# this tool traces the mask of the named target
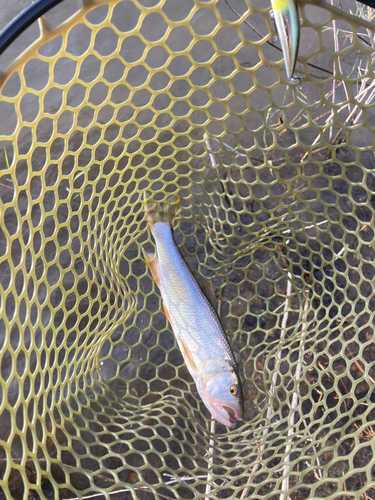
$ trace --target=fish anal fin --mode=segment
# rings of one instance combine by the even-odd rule
[[[164,303],[163,304],[163,308],[165,313],[168,320],[172,326],[173,328],[173,324],[169,313]]]
[[[179,341],[180,339],[181,350],[185,361],[190,371],[193,371],[195,375],[197,371],[197,369],[196,365],[186,345],[182,339],[180,337]]]
[[[147,252],[142,248],[143,253],[147,264],[151,272],[153,278],[158,287],[160,288],[160,283],[159,266],[159,262],[155,254],[152,254]]]

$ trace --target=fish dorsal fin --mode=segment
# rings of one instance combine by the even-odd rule
[[[147,264],[150,270],[154,280],[158,287],[160,288],[159,264],[159,262],[155,253],[149,253],[142,248],[142,251],[145,258]]]
[[[216,295],[213,287],[210,281],[209,281],[205,278],[199,275],[198,276],[194,276],[201,290],[215,311],[217,311],[218,303],[217,305]]]

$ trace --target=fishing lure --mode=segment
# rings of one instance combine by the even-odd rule
[[[288,80],[294,81],[297,79],[293,76],[298,53],[300,33],[300,25],[299,21],[298,8],[295,0],[271,0],[274,20],[276,25],[276,29],[279,37],[283,54],[286,70]]]

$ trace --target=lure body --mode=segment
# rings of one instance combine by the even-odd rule
[[[296,80],[293,76],[298,53],[299,40],[300,34],[300,27],[297,4],[295,0],[271,0],[276,29],[279,37],[284,59],[286,70],[288,80]]]
[[[145,208],[151,231],[154,237],[157,249],[157,256],[144,252],[148,264],[154,279],[160,290],[162,296],[164,309],[169,320],[189,371],[197,385],[197,389],[206,406],[217,420],[230,427],[234,427],[235,423],[226,409],[228,409],[239,419],[243,419],[243,402],[241,389],[234,358],[216,313],[197,283],[181,255],[173,239],[171,224],[176,211],[176,205],[168,206],[158,210],[153,203],[147,202]]]

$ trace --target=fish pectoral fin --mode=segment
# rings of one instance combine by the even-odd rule
[[[189,371],[194,373],[195,375],[197,372],[197,368],[195,363],[186,345],[182,339],[180,339],[181,350],[185,361],[188,367]]]
[[[160,289],[160,284],[159,265],[159,261],[154,253],[150,253],[146,252],[142,247],[142,251],[145,258],[147,264],[151,272],[153,278],[155,282],[158,286]]]

